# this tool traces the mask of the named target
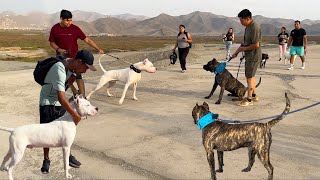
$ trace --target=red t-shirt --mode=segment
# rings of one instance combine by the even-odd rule
[[[69,58],[74,58],[78,50],[78,46],[77,41],[79,39],[83,40],[87,37],[86,36],[78,26],[72,24],[68,27],[63,27],[58,23],[51,28],[49,39],[50,42],[55,42],[56,45],[60,47],[59,48],[67,50],[69,53]]]

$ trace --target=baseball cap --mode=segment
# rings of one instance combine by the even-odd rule
[[[90,51],[86,50],[81,50],[77,52],[76,55],[75,59],[81,59],[81,61],[87,65],[90,70],[94,71],[98,70],[93,66],[94,57],[92,53]]]

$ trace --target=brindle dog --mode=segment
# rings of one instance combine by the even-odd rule
[[[278,122],[283,119],[290,109],[290,101],[286,93],[285,95],[286,101],[286,106],[282,114],[278,116],[272,120],[266,123],[257,123],[229,124],[217,120],[203,127],[202,132],[203,144],[207,154],[207,159],[210,167],[211,175],[212,180],[216,180],[216,172],[222,172],[223,172],[223,151],[230,151],[238,149],[244,147],[248,147],[249,162],[247,167],[241,171],[246,172],[250,171],[255,161],[255,155],[257,154],[258,157],[267,170],[268,172],[268,179],[271,180],[273,179],[273,167],[270,162],[270,157],[269,157],[272,140],[271,128]],[[204,101],[203,105],[196,104],[192,111],[192,114],[195,124],[202,124],[198,122],[204,115],[210,113],[208,104]],[[217,150],[219,165],[219,169],[216,171],[215,170],[214,150]]]
[[[242,83],[232,76],[232,74],[226,69],[223,70],[223,71],[215,76],[215,81],[211,91],[209,95],[204,98],[208,99],[212,96],[218,85],[222,88],[220,90],[219,99],[214,103],[217,104],[221,104],[222,97],[224,92],[224,90],[226,90],[232,94],[228,94],[228,95],[237,97],[239,98],[235,98],[231,99],[234,101],[238,100],[242,100],[247,90],[247,89]],[[214,73],[216,69],[219,65],[220,64],[214,57],[213,60],[208,62],[207,64],[203,66],[203,69],[210,72]],[[256,88],[260,85],[261,81],[261,77],[256,87]]]

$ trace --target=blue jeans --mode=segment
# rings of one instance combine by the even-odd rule
[[[230,52],[232,43],[232,41],[228,41],[224,42],[226,43],[226,59],[229,59],[231,56]]]

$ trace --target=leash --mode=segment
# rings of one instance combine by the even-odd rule
[[[129,62],[119,58],[120,57],[117,57],[107,53],[103,54],[100,58],[100,59],[105,55],[107,55],[111,57],[124,62],[128,64],[134,64],[130,62]]]
[[[223,119],[219,119],[223,122],[228,123],[240,124],[243,123],[258,122],[264,120],[271,119],[277,117],[282,114],[278,114],[280,115],[276,115],[263,118],[256,119],[243,121],[237,120]],[[297,109],[287,113],[285,113],[282,115],[287,115],[295,113],[303,110],[308,109],[312,107],[316,106],[320,104],[320,102],[316,102],[318,103],[315,103],[305,107]]]

